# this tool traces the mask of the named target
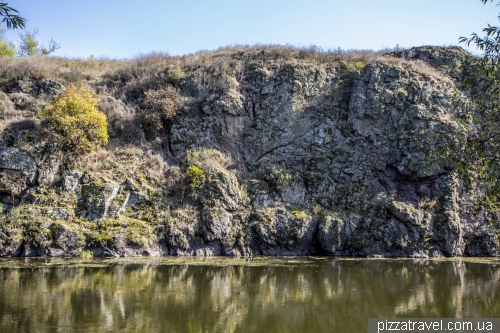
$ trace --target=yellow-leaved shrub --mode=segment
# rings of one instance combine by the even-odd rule
[[[65,93],[57,95],[50,105],[46,106],[39,114],[40,118],[60,137],[65,149],[76,152],[82,150],[88,152],[94,150],[97,145],[108,143],[107,122],[105,114],[98,109],[97,105],[99,101],[94,95],[83,86],[77,87],[70,85]]]
[[[187,176],[189,177],[190,181],[190,186],[192,190],[196,191],[200,191],[203,187],[206,178],[205,174],[202,169],[201,169],[196,166],[192,165],[188,167],[187,172]]]

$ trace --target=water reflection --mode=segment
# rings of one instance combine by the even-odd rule
[[[500,266],[470,262],[398,261],[349,261],[321,260],[304,264],[300,262],[286,265],[233,265],[219,266],[179,264],[167,265],[158,260],[139,264],[118,264],[106,267],[45,267],[14,269],[0,268],[0,332],[86,332],[90,331],[169,332],[366,332],[367,318],[376,317],[497,317],[500,312]]]

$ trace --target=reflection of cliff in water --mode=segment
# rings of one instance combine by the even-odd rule
[[[358,332],[367,330],[367,318],[380,317],[495,317],[500,311],[500,269],[493,265],[456,261],[452,262],[414,261],[343,261],[325,260],[309,266],[299,264],[275,267],[162,265],[157,263],[91,268],[62,267],[52,268],[44,267],[32,269],[0,269],[0,331],[69,331],[102,330],[200,332],[245,332],[262,331],[285,332],[312,331]]]

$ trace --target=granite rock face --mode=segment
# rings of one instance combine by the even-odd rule
[[[450,165],[434,156],[443,134],[452,135],[454,126],[452,100],[456,91],[465,52],[455,48],[422,47],[399,52],[365,63],[328,62],[317,64],[295,59],[278,61],[263,54],[258,61],[242,61],[238,75],[215,75],[208,85],[205,78],[213,69],[184,69],[185,75],[176,85],[184,99],[182,110],[171,121],[168,136],[168,155],[172,157],[168,174],[180,169],[181,175],[177,182],[151,181],[132,174],[107,179],[83,170],[61,171],[60,155],[53,153],[42,161],[36,153],[23,151],[19,144],[5,144],[0,151],[0,190],[3,204],[17,206],[23,200],[37,207],[64,204],[64,211],[39,211],[42,220],[32,225],[48,225],[49,232],[39,231],[48,239],[36,241],[17,229],[0,235],[0,255],[75,255],[79,249],[91,249],[95,255],[135,256],[164,254],[190,256],[296,255],[381,256],[426,257],[499,255],[498,205],[483,195],[481,189],[470,188],[455,176]],[[56,83],[30,85],[46,95],[61,87]],[[198,173],[187,177],[186,168],[195,166]],[[14,97],[21,92],[13,88],[4,92]],[[79,226],[70,229],[62,221]]]

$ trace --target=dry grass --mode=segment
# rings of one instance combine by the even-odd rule
[[[117,75],[121,80],[126,81],[133,79],[141,79],[145,77],[153,76],[157,75],[159,71],[165,70],[167,66],[171,63],[170,59],[173,59],[168,54],[164,53],[153,52],[146,54],[142,54],[129,61],[124,61],[114,72],[108,72],[108,74]]]
[[[34,119],[26,118],[21,115],[10,117],[9,118],[0,120],[0,133],[5,134],[6,130],[12,133],[20,132],[19,131],[27,129],[31,129],[35,127],[36,122]]]
[[[233,165],[233,159],[229,156],[215,149],[202,149],[198,150],[191,150],[187,152],[186,161],[189,166],[193,165],[199,168],[208,173],[212,173],[218,171],[221,167],[227,169]]]
[[[14,105],[7,95],[4,92],[0,91],[0,119],[4,120],[5,119],[9,119],[13,117],[17,117],[18,116],[20,112],[15,109]]]
[[[297,47],[289,45],[238,45],[222,47],[211,51],[202,51],[183,56],[171,56],[166,53],[156,52],[140,55],[130,60],[119,60],[102,58],[74,59],[51,57],[44,56],[8,59],[0,59],[0,73],[2,80],[17,79],[54,79],[67,84],[71,83],[92,82],[100,79],[125,82],[136,80],[140,81],[148,77],[161,76],[165,77],[170,75],[174,79],[182,79],[186,72],[184,68],[190,70],[210,68],[221,73],[237,73],[241,68],[242,63],[247,63],[251,61],[264,61],[287,62],[293,60],[305,61],[312,64],[321,64],[335,62],[345,62],[350,63],[360,61],[367,63],[383,58],[387,59],[392,50],[387,49],[378,51],[368,50],[324,50],[316,46],[302,47]]]
[[[17,132],[22,130],[34,128],[36,120],[32,112],[28,112],[18,109],[7,95],[0,90],[0,133],[3,133],[7,129],[12,132]]]
[[[89,154],[78,156],[73,162],[73,167],[77,170],[88,171],[94,175],[113,179],[120,175],[132,176],[141,174],[158,183],[162,183],[166,180],[165,176],[166,172],[169,168],[164,156],[160,153],[152,150],[147,147],[142,148],[135,145],[114,145],[112,144],[107,147],[99,149]]]
[[[418,208],[421,209],[427,210],[431,210],[436,206],[437,202],[436,200],[432,200],[428,198],[421,198],[418,203]]]
[[[286,63],[294,60],[306,64],[321,64],[335,62],[355,63],[360,61],[366,63],[381,59],[387,51],[355,50],[322,50],[316,47],[304,47],[300,48],[288,45],[256,45],[252,46],[244,45],[223,47],[213,51],[200,51],[193,54],[182,56],[170,56],[165,53],[152,53],[140,55],[131,60],[118,62],[113,66],[109,66],[108,71],[102,75],[102,79],[107,81],[106,88],[118,90],[118,97],[124,99],[131,96],[126,96],[127,90],[140,90],[133,98],[149,89],[159,89],[167,83],[174,84],[184,79],[202,74],[202,80],[220,79],[222,76],[238,78],[246,64],[252,62],[267,62]],[[119,95],[124,92],[124,96]]]
[[[182,58],[185,65],[201,64],[208,65],[215,63],[228,62],[232,60],[250,61],[255,60],[289,61],[293,59],[303,60],[307,60],[313,63],[320,63],[344,61],[346,62],[357,61],[368,61],[373,58],[386,52],[385,50],[377,52],[372,50],[324,50],[315,46],[303,47],[297,47],[289,45],[269,45],[241,45],[222,47],[213,51],[201,51]]]
[[[132,142],[139,143],[144,140],[144,136],[139,126],[135,108],[125,103],[110,96],[105,96],[100,99],[98,107],[106,116],[108,124],[108,134],[112,137],[120,137],[126,142]]]
[[[41,56],[33,57],[6,59],[0,59],[0,73],[2,81],[14,80],[27,80],[50,79],[59,81],[64,84],[75,83],[80,83],[99,79],[102,73],[114,69],[123,65],[124,61],[105,59],[72,59]]]

